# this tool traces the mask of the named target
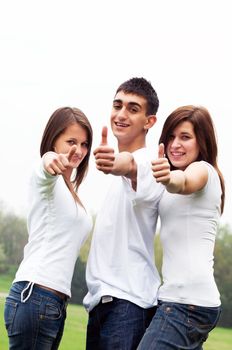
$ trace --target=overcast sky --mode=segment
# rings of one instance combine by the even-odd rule
[[[0,1],[0,104],[1,108],[0,127],[0,145],[1,167],[0,197],[5,207],[25,216],[27,205],[27,185],[32,166],[39,155],[39,147],[42,133],[48,119],[54,110],[62,106],[76,106],[83,110],[92,124],[94,132],[94,148],[99,144],[102,125],[108,125],[113,96],[119,84],[134,76],[144,77],[152,83],[158,94],[160,101],[160,107],[157,114],[158,122],[148,134],[148,147],[157,155],[157,142],[164,121],[170,112],[179,106],[187,104],[200,104],[208,108],[213,118],[217,130],[219,153],[219,164],[224,175],[226,183],[226,206],[221,222],[232,224],[232,204],[231,153],[232,85],[232,32],[230,0],[166,0],[120,0],[116,1],[104,0],[93,1],[49,0]],[[84,200],[93,211],[97,211],[111,178],[96,171],[92,157],[89,173],[82,187],[81,193]],[[111,144],[116,145],[111,133],[109,139]]]

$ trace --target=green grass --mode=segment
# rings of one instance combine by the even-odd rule
[[[217,327],[210,333],[209,337],[204,346],[204,350],[231,350],[232,348],[232,330],[231,328],[229,329]]]
[[[69,304],[67,311],[67,321],[66,319],[65,329],[61,344],[59,349],[62,350],[85,350],[86,329],[87,319],[87,314],[83,307],[81,306]],[[232,346],[232,329],[227,329],[218,327],[211,332],[209,337],[207,341],[204,346],[204,350],[231,350]],[[0,350],[8,350],[8,341],[4,325],[3,317],[4,301],[4,297],[0,297],[0,316],[1,314],[0,323]]]
[[[65,325],[65,329],[63,337],[61,342],[60,349],[63,350],[75,349],[78,350],[84,350],[85,348],[86,336],[86,330],[87,320],[88,316],[87,313],[83,307],[78,305],[69,304],[68,306],[67,313],[67,319]]]
[[[9,275],[0,275],[0,293],[6,293],[10,290],[9,289],[14,277]]]

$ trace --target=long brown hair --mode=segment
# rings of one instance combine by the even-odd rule
[[[178,108],[171,113],[167,118],[164,124],[159,141],[159,143],[163,143],[166,149],[170,136],[178,124],[184,121],[188,121],[192,123],[196,137],[199,148],[199,152],[198,161],[203,160],[207,162],[213,166],[217,172],[219,176],[221,185],[222,192],[221,201],[221,214],[224,208],[225,194],[225,185],[223,176],[219,168],[217,163],[218,149],[217,145],[216,134],[213,122],[208,110],[204,106],[200,106],[186,105]],[[175,169],[170,162],[172,170]]]
[[[40,147],[40,153],[41,157],[47,152],[54,151],[54,145],[57,139],[69,126],[77,123],[84,129],[86,130],[87,134],[88,147],[88,151],[85,157],[76,170],[75,178],[72,181],[75,191],[77,191],[79,186],[81,183],[87,172],[92,143],[92,139],[93,135],[92,128],[89,121],[85,115],[80,109],[76,108],[67,107],[63,107],[56,110],[51,116],[48,121],[43,134]]]

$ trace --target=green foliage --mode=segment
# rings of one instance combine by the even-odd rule
[[[82,304],[83,299],[87,292],[87,288],[86,284],[85,275],[86,264],[84,261],[83,263],[81,259],[78,259],[76,264],[75,266],[74,273],[72,281],[72,286],[71,290],[72,296],[70,302],[76,304]]]
[[[2,212],[0,216],[0,243],[3,248],[3,250],[5,257],[4,263],[6,266],[13,265],[17,265],[21,262],[23,255],[23,249],[27,241],[28,236],[27,231],[26,220],[11,213],[4,213]]]
[[[81,260],[86,263],[87,261],[88,256],[91,242],[92,237],[92,233],[91,233],[86,241],[82,247],[80,251],[80,255],[79,255]]]
[[[3,244],[0,244],[0,273],[6,271],[7,269],[7,265],[6,261],[7,261],[6,255],[4,251],[4,247]]]
[[[228,225],[226,225],[219,228],[218,236],[216,241],[215,250],[215,279],[221,296],[222,308],[222,312],[219,324],[224,327],[228,327],[232,325],[232,263],[232,236],[230,228]]]
[[[161,277],[162,260],[163,254],[163,252],[162,247],[160,239],[160,235],[156,233],[154,245],[155,257],[155,263]]]

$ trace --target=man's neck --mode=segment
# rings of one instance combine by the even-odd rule
[[[146,143],[144,139],[144,142],[139,144],[130,144],[122,143],[118,142],[118,148],[119,152],[123,152],[126,151],[132,153],[139,149],[146,147]]]

